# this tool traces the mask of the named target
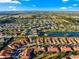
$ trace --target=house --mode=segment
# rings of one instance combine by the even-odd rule
[[[75,38],[75,40],[78,44],[79,42],[79,38]]]
[[[73,46],[73,50],[75,51],[79,51],[79,47],[77,46]]]
[[[1,50],[3,51],[0,51],[0,59],[9,59],[11,56],[12,55],[8,52],[10,51],[5,50]]]
[[[71,45],[72,41],[71,38],[68,37],[67,39],[68,43],[70,43]]]
[[[17,45],[14,41],[13,43],[12,43],[9,45],[7,46],[12,49],[16,49]]]
[[[31,50],[27,48],[22,52],[20,54],[21,59],[29,59],[30,58],[30,54]]]
[[[79,55],[71,55],[70,58],[73,59],[79,59]]]
[[[68,52],[73,50],[69,47],[65,46],[61,46],[60,49],[63,53],[65,51]]]
[[[62,43],[60,44],[65,44],[64,38],[60,37],[62,38],[59,38],[59,41]]]
[[[59,52],[59,51],[58,47],[50,46],[48,47],[47,48],[48,52]]]
[[[43,38],[37,38],[36,41],[37,44],[43,43]]]
[[[35,47],[34,51],[36,54],[40,53],[45,52],[45,48],[44,47],[36,46],[36,49]]]
[[[58,40],[58,38],[57,37],[53,37],[51,38],[52,44],[57,44],[56,40]]]
[[[52,43],[50,38],[49,37],[45,37],[47,38],[44,38],[44,42],[47,43],[51,44]]]

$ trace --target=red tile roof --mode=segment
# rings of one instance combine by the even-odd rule
[[[71,55],[70,58],[73,59],[79,59],[79,55]]]
[[[62,50],[60,51],[67,51],[65,52],[70,51],[71,51],[73,50],[69,47],[63,46],[59,48]]]
[[[58,52],[59,51],[57,47],[51,46],[49,47],[47,47],[48,52]]]
[[[10,55],[8,50],[3,50],[1,51],[0,52],[0,59],[4,59],[9,58],[11,57],[11,53]]]
[[[77,46],[73,46],[73,48],[75,51],[79,51],[79,47]]]
[[[39,53],[37,52],[42,51],[44,52],[45,51],[44,47],[41,47],[39,46],[34,49],[35,53]]]
[[[22,53],[20,53],[21,58],[24,59],[29,58],[30,54],[30,50],[29,49],[25,49]]]

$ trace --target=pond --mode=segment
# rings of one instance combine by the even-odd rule
[[[13,23],[17,21],[14,19],[6,19],[4,20],[0,20],[0,25],[5,24]]]
[[[46,32],[47,36],[58,37],[79,37],[79,32],[47,32],[47,34]],[[42,36],[46,33],[42,32],[39,32],[39,35],[37,36]]]

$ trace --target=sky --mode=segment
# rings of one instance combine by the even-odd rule
[[[43,10],[46,11],[44,10],[49,11],[47,10],[54,11],[79,11],[79,0],[0,0],[0,11],[18,11],[22,10],[20,11],[29,10]]]

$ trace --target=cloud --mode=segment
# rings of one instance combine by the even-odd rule
[[[78,6],[78,4],[73,4],[73,6]]]
[[[0,3],[16,3],[17,5],[17,3],[21,4],[19,1],[15,0],[0,0]]]
[[[14,6],[8,6],[9,9],[13,11],[17,10],[16,9],[16,7]]]
[[[65,10],[68,8],[66,7],[60,7],[60,9]]]
[[[13,8],[13,6],[9,6],[9,8]]]
[[[68,2],[70,0],[61,0],[64,2]]]
[[[12,8],[12,11],[16,11],[16,8]]]
[[[17,8],[15,6],[8,6],[9,9]]]

